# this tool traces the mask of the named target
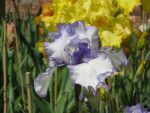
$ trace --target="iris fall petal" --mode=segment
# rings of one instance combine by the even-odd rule
[[[105,86],[104,82],[105,82],[104,80],[108,77],[112,75],[113,75],[114,71],[114,67],[109,58],[109,56],[108,58],[105,54],[101,54],[96,58],[91,60],[86,63],[82,63],[77,65],[69,65],[68,68],[70,71],[71,78],[75,84],[79,84],[84,87],[87,88],[90,86],[96,91],[97,89],[98,88],[104,85]]]
[[[52,75],[56,68],[48,68],[46,71],[46,72],[39,74],[34,80],[34,88],[36,93],[41,97],[45,97],[47,94],[48,87],[50,82],[50,79]]]

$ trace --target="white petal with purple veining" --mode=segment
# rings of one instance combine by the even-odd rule
[[[122,48],[119,52],[117,52],[114,50],[112,50],[112,47],[107,47],[109,48],[101,48],[101,52],[103,52],[108,55],[114,64],[118,66],[127,66],[128,64],[128,62],[127,57],[126,57],[124,52]]]
[[[46,71],[46,72],[39,74],[34,80],[34,88],[36,93],[41,97],[45,97],[47,94],[48,87],[50,82],[50,79],[52,75],[56,68],[48,68]]]
[[[76,61],[82,61],[82,56],[86,56],[85,55],[82,51],[86,51],[87,53],[85,54],[89,57],[93,57],[97,56],[95,55],[98,49],[99,40],[98,35],[98,31],[96,27],[92,26],[85,26],[83,21],[77,21],[77,22],[70,24],[58,24],[57,27],[57,31],[55,32],[50,32],[49,35],[49,39],[51,39],[54,41],[50,42],[45,42],[44,44],[44,48],[49,59],[53,60],[56,67],[57,66],[58,66],[66,64],[71,64],[75,63],[76,64],[81,63]],[[81,48],[81,44],[83,45]],[[75,61],[75,59],[79,59]],[[86,45],[87,43],[87,46],[83,46]],[[77,55],[74,55],[75,54]]]
[[[101,55],[94,59],[93,59],[86,63],[82,63],[77,65],[69,65],[68,67],[70,71],[71,77],[71,78],[75,84],[79,84],[84,87],[88,88],[90,86],[94,88],[95,91],[97,89],[97,85],[98,85],[100,81],[103,82],[105,81],[103,80],[98,79],[98,75],[99,77],[102,73],[104,77],[106,72],[107,73],[107,77],[108,77],[108,73],[110,73],[109,77],[110,76],[113,74],[114,68],[114,67],[110,60],[106,55],[102,54]]]
[[[129,107],[126,107],[123,112],[124,113],[150,113],[150,111],[147,110],[147,108],[143,108],[140,104],[137,104],[137,105]]]
[[[64,51],[65,46],[68,44],[71,39],[71,38],[66,36],[66,37],[59,38],[54,41],[53,43],[45,42],[44,43],[44,48],[49,58],[53,58],[57,60],[57,59],[65,63],[69,63],[70,61],[68,54]],[[50,56],[50,50],[51,52],[52,50],[51,54],[52,53]]]

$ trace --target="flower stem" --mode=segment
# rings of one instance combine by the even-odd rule
[[[7,113],[7,46],[6,33],[6,24],[4,19],[3,26],[4,32],[3,37],[4,35],[3,44],[3,84],[4,88],[3,90],[3,94],[4,98],[3,96],[4,104],[4,113]]]
[[[55,95],[54,99],[55,97],[54,104],[54,112],[56,109],[57,97],[57,68],[55,71],[55,87],[54,90],[55,88],[54,94],[55,92],[54,97]]]
[[[31,113],[32,113],[32,106],[31,93],[31,87],[30,76],[30,72],[26,72],[26,81],[27,91],[28,105],[28,112]]]
[[[26,110],[26,106],[25,97],[24,88],[24,84],[23,77],[21,69],[18,69],[18,74],[20,79],[21,85],[21,92],[23,104],[24,110]],[[20,66],[21,62],[21,56],[19,50],[19,43],[17,35],[16,28],[14,28],[15,34],[15,39],[16,37],[15,41],[16,45],[16,49],[17,57],[18,67],[21,68]]]
[[[81,113],[80,110],[80,102],[79,98],[81,91],[81,86],[77,84],[76,84],[74,89],[75,93],[75,99],[76,107],[76,111],[77,113]]]
[[[99,104],[99,109],[100,113],[104,113],[104,103],[100,98],[99,101],[100,99]]]
[[[53,87],[53,83],[52,80],[53,82],[52,78],[50,84],[49,88],[50,100],[50,107],[52,110],[53,111],[54,111],[53,107],[54,109],[53,104],[53,95],[52,91]]]
[[[119,99],[119,95],[117,93],[116,100],[116,104],[117,112],[119,113],[120,111],[120,104]]]

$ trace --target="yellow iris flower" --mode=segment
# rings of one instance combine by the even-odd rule
[[[128,2],[130,3],[130,8],[125,8],[128,10],[125,10],[124,2],[127,6],[128,0],[121,0],[121,2],[120,2],[117,0],[116,1],[116,2],[109,0],[52,0],[54,1],[50,4],[51,8],[49,8],[53,11],[53,15],[46,17],[45,16],[41,17],[41,19],[44,23],[47,29],[49,29],[51,31],[55,31],[56,29],[56,25],[60,23],[72,23],[79,20],[83,20],[84,21],[86,25],[91,25],[96,26],[99,30],[99,34],[102,44],[102,46],[113,46],[120,47],[123,40],[129,36],[132,30],[131,23],[127,16],[127,13],[131,12],[136,4],[137,4],[139,0],[133,0],[132,2]],[[122,9],[120,8],[124,9],[124,14],[120,14],[119,10]],[[117,6],[116,4],[117,2]]]

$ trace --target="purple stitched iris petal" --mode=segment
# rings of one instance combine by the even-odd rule
[[[54,40],[60,37],[61,34],[57,32],[55,33],[56,32],[52,32],[48,33],[48,35],[49,39]]]
[[[49,48],[49,42],[45,42],[44,41],[43,46],[45,49],[46,54],[49,56],[50,56],[54,53],[53,52],[50,48],[49,50],[50,46]]]
[[[66,30],[69,36],[71,36],[75,35],[76,32],[73,26],[71,25],[67,27]]]
[[[65,24],[57,24],[56,29],[57,27],[57,32],[62,33],[66,26]]]
[[[74,54],[70,57],[72,58],[71,61],[72,59],[72,64],[76,64],[80,63],[84,62],[83,61],[82,62],[83,58],[88,57],[88,56],[90,53],[90,49],[88,48],[88,44],[86,43],[79,43],[79,49],[73,53]]]
[[[106,90],[107,91],[109,90],[107,84],[105,83],[105,79],[114,74],[114,67],[110,59],[106,55],[102,54],[101,54],[96,58],[92,59],[85,63],[83,63],[76,65],[68,65],[68,69],[69,69],[72,81],[76,84],[79,84],[84,87],[87,88],[90,86],[94,89],[93,92],[95,93],[98,88],[100,87],[104,87]]]
[[[87,27],[84,26],[84,22],[82,21],[78,21],[76,22],[71,25],[76,31],[76,32],[80,33],[78,32],[82,33],[80,32],[85,32]]]
[[[139,104],[138,104],[135,106],[127,107],[125,108],[123,113],[150,113],[150,111],[149,111],[145,108],[144,108]]]
[[[48,38],[52,40],[54,40],[60,38],[60,37],[63,32],[63,31],[65,28],[66,27],[65,24],[58,24],[57,27],[57,31],[55,32],[49,32],[48,34]]]
[[[97,56],[98,50],[98,46],[95,47],[93,44],[91,47],[90,41],[86,38],[81,39],[77,38],[75,38],[71,40],[69,44],[65,47],[65,51],[69,54],[71,58],[71,62],[73,62],[70,64],[78,64],[82,62],[86,62],[92,58],[96,58]]]
[[[96,27],[91,26],[87,26],[87,28],[84,24],[83,21],[77,21],[77,22],[70,24],[59,24],[58,23],[56,32],[50,32],[49,35],[50,39],[54,40],[50,43],[51,42],[46,42],[48,43],[44,44],[44,48],[49,59],[51,59],[55,65],[56,66],[62,65],[65,64],[78,64],[86,61],[87,63],[88,59],[94,58],[97,56],[99,40],[98,36],[98,32],[96,28]],[[55,64],[54,62],[55,60]]]
[[[130,107],[126,107],[124,110],[124,113],[132,113],[132,111]]]

